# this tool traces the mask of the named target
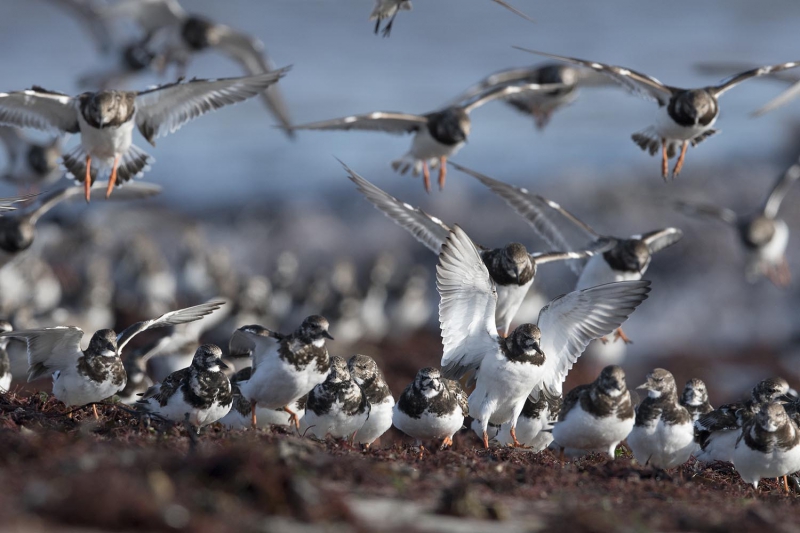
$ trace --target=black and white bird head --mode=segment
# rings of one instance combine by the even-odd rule
[[[441,374],[439,370],[431,367],[427,367],[418,371],[418,372],[413,383],[414,388],[421,394],[427,398],[431,398],[441,394],[444,389],[444,385]]]
[[[782,378],[767,378],[755,386],[752,391],[751,395],[753,403],[760,405],[768,403],[774,400],[780,396],[784,395],[790,392],[790,388],[787,381]]]
[[[0,249],[9,253],[17,253],[28,249],[32,244],[35,238],[35,226],[28,217],[17,217],[11,216],[6,218],[0,218]]]
[[[606,395],[612,397],[617,397],[625,393],[627,389],[624,370],[619,366],[615,365],[609,365],[602,370],[596,381],[597,386],[596,389]]]
[[[648,267],[651,260],[651,255],[650,250],[646,243],[640,239],[626,239],[620,241],[615,247],[603,254],[608,263],[616,270],[643,273]]]
[[[458,106],[452,106],[433,114],[429,123],[431,128],[435,128],[437,130],[434,137],[438,139],[446,139],[450,145],[466,142],[471,130],[471,120],[469,116],[468,111]]]
[[[93,126],[101,129],[107,126],[112,125],[117,126],[124,122],[131,117],[134,110],[135,94],[123,91],[109,90],[90,94],[86,100],[83,109],[83,115],[87,122]]]
[[[756,416],[756,424],[764,431],[770,433],[774,433],[789,423],[789,418],[782,403],[772,402],[763,406]]]
[[[776,230],[775,222],[766,216],[758,216],[741,224],[739,228],[742,241],[747,248],[756,249],[763,247],[770,242],[775,234]]]
[[[297,330],[297,335],[303,340],[308,343],[312,343],[316,346],[320,346],[324,345],[324,339],[334,340],[333,336],[328,332],[329,326],[328,320],[322,316],[318,315],[311,315],[304,320]]]
[[[525,271],[532,267],[531,258],[524,245],[517,243],[510,243],[503,248],[501,259],[501,263],[506,273],[510,278],[515,280],[518,284]]]
[[[349,381],[351,380],[351,375],[348,369],[348,365],[344,358],[337,356],[330,357],[330,364],[329,373],[326,379],[327,382],[338,383]]]
[[[191,15],[185,21],[181,29],[181,36],[183,40],[189,47],[193,51],[200,51],[205,49],[214,44],[213,40],[213,30],[215,25],[209,20],[201,16]]]
[[[681,125],[686,127],[702,125],[707,125],[716,117],[718,110],[718,106],[716,98],[708,91],[704,89],[693,89],[680,92],[676,94],[670,103],[670,111],[676,122]]]
[[[192,363],[192,367],[199,371],[203,371],[218,372],[222,369],[227,369],[228,367],[222,360],[222,350],[217,346],[213,344],[204,344],[197,349],[193,357]]]
[[[349,372],[354,380],[361,386],[372,381],[380,373],[376,362],[369,356],[357,354],[351,357],[347,364]]]
[[[700,406],[708,402],[708,394],[706,385],[702,380],[695,378],[688,380],[682,393],[681,400],[682,404],[692,406]]]
[[[673,376],[669,371],[660,368],[656,368],[647,375],[645,383],[637,387],[637,389],[643,389],[648,391],[648,396],[652,398],[669,397],[671,396],[676,398],[677,394],[675,381]]]
[[[516,356],[520,356],[532,357],[543,360],[546,355],[542,350],[540,346],[541,336],[541,332],[538,326],[533,324],[522,324],[515,329],[505,340],[509,352],[512,359]]]
[[[95,332],[90,341],[88,349],[86,353],[88,354],[107,357],[113,357],[117,356],[117,337],[114,331],[109,329],[103,329]]]

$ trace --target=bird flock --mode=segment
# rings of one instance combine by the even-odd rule
[[[557,202],[450,161],[466,143],[471,131],[470,112],[497,99],[530,117],[543,130],[558,110],[574,102],[581,87],[616,86],[658,105],[654,122],[631,136],[636,146],[661,160],[660,173],[665,181],[681,174],[688,150],[715,135],[721,95],[749,79],[782,75],[800,65],[795,61],[747,69],[708,87],[681,89],[625,67],[520,48],[552,62],[493,73],[464,91],[448,105],[426,114],[379,111],[295,125],[280,91],[280,79],[291,75],[290,66],[276,67],[257,38],[183,9],[176,0],[51,0],[82,19],[113,67],[80,76],[88,91],[72,96],[38,86],[0,93],[0,135],[10,161],[2,179],[20,188],[20,196],[0,200],[0,247],[9,259],[22,255],[35,243],[37,220],[61,201],[80,196],[90,203],[94,189],[115,200],[140,200],[157,195],[161,187],[137,180],[153,165],[153,158],[132,143],[136,128],[149,144],[207,113],[259,96],[289,139],[305,130],[361,130],[413,135],[410,150],[390,165],[401,174],[422,175],[425,190],[430,192],[432,170],[444,190],[449,167],[475,179],[523,217],[549,250],[532,252],[519,242],[479,245],[463,230],[390,195],[343,163],[343,171],[367,201],[438,256],[435,272],[443,350],[439,366],[421,368],[396,402],[375,359],[361,353],[347,359],[327,353],[332,325],[319,309],[310,309],[291,332],[279,332],[275,326],[243,323],[247,313],[235,314],[227,347],[199,343],[205,327],[224,323],[226,309],[245,305],[222,297],[174,311],[147,305],[155,319],[136,322],[118,333],[106,327],[96,329],[84,350],[82,328],[70,325],[17,328],[0,320],[0,391],[12,390],[12,364],[24,345],[28,381],[51,377],[53,396],[72,409],[92,406],[116,397],[141,417],[201,428],[217,422],[231,431],[281,425],[320,439],[344,439],[368,449],[393,426],[416,441],[421,456],[427,447],[453,445],[453,436],[468,424],[482,447],[511,446],[535,453],[549,448],[563,460],[599,451],[613,459],[624,440],[639,464],[670,470],[690,460],[731,462],[747,484],[800,471],[800,398],[782,377],[757,382],[747,400],[713,409],[703,380],[694,378],[681,390],[669,370],[654,368],[639,387],[643,400],[627,387],[625,371],[618,365],[605,366],[595,381],[564,391],[565,378],[590,343],[631,343],[622,326],[654,289],[644,277],[655,256],[683,238],[678,227],[655,228],[630,236],[612,236],[596,230]],[[763,276],[782,288],[792,280],[785,254],[790,227],[777,216],[782,201],[800,174],[796,164],[779,177],[760,209],[745,216],[723,207],[681,201],[673,207],[682,213],[719,220],[735,228],[747,253],[746,276],[751,281]],[[564,264],[578,276],[573,291],[548,301],[534,324],[515,321],[540,267],[549,263]],[[242,77],[183,80],[195,55],[215,50],[242,67]],[[397,15],[412,8],[410,0],[377,0],[370,16],[376,33],[389,37]],[[140,90],[122,89],[146,71],[166,75],[174,69],[178,81]],[[161,328],[173,328],[146,349],[122,351],[137,334]],[[794,85],[758,112],[785,105],[798,91]],[[114,26],[124,21],[136,27],[133,37],[122,39]],[[27,138],[25,128],[54,134],[46,143]],[[134,285],[132,302],[154,286]],[[518,16],[529,17],[505,1],[493,0]],[[119,264],[132,268],[132,256],[120,255]],[[269,291],[253,291],[250,298],[269,298]],[[68,135],[78,135],[77,145],[67,149]],[[77,183],[59,188],[62,176]]]

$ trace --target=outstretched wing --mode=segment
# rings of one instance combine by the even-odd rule
[[[531,259],[538,265],[545,264],[551,262],[566,261],[570,261],[589,258],[595,255],[603,253],[615,247],[618,243],[618,239],[603,237],[593,243],[584,250],[567,252],[550,252],[534,253],[530,254]]]
[[[112,17],[123,17],[132,19],[148,34],[152,34],[163,27],[180,25],[187,16],[177,0],[123,0],[106,9],[106,14]]]
[[[13,331],[1,333],[0,337],[8,337],[23,340],[27,343],[27,355],[29,367],[28,372],[28,381],[30,382],[58,370],[64,370],[71,365],[75,365],[82,354],[80,343],[84,332],[78,327],[55,327],[31,330]]]
[[[216,48],[242,66],[249,75],[257,75],[273,71],[277,68],[267,55],[263,43],[254,37],[234,30],[227,26],[221,25],[214,25],[211,31],[211,39],[215,41]],[[262,92],[262,99],[273,115],[280,123],[283,128],[288,134],[292,135],[292,126],[288,108],[277,85],[273,85]]]
[[[48,91],[40,87],[35,86],[30,89],[5,93],[0,93],[0,123],[20,127],[27,127],[49,132],[62,133],[67,132],[76,134],[79,130],[77,108],[75,104],[75,99],[69,95]]]
[[[662,229],[653,231],[640,235],[633,236],[632,239],[641,239],[648,247],[651,254],[653,254],[670,246],[678,242],[683,237],[683,233],[680,229],[672,227]]]
[[[784,198],[797,179],[800,178],[800,163],[795,163],[777,180],[764,205],[763,209],[763,213],[765,217],[772,219],[776,217],[781,204]]]
[[[737,85],[745,81],[753,78],[787,70],[800,66],[800,62],[796,61],[792,61],[775,65],[758,67],[732,76],[724,80],[717,85],[709,88],[711,93],[718,97]]]
[[[351,130],[380,131],[395,134],[401,134],[414,132],[426,126],[428,121],[425,116],[396,112],[378,112],[345,117],[295,126],[294,130]]]
[[[655,78],[627,68],[574,58],[541,52],[519,47],[513,47],[520,50],[589,68],[606,75],[634,94],[648,100],[654,101],[661,106],[666,105],[671,98],[675,89],[665,85]]]
[[[28,195],[14,197],[0,198],[0,213],[14,211],[20,208],[14,204],[23,203],[36,198],[39,194],[30,194]]]
[[[31,223],[36,224],[39,218],[45,214],[59,203],[69,199],[83,196],[85,192],[85,187],[82,185],[65,188],[45,194],[42,198],[40,204],[28,214]],[[155,184],[144,182],[130,182],[115,192],[116,193],[107,199],[110,201],[126,201],[151,197],[160,194],[162,187]],[[93,187],[102,189],[107,186],[107,181],[93,183]]]
[[[125,345],[136,335],[146,330],[168,326],[182,324],[198,320],[218,309],[225,302],[217,301],[212,301],[203,304],[166,313],[155,319],[139,322],[127,328],[117,336],[117,341],[118,353],[121,353]]]
[[[443,376],[457,380],[468,373],[478,369],[485,355],[499,349],[495,313],[497,293],[493,283],[475,245],[463,230],[457,224],[450,233],[442,249],[437,267],[437,285],[440,295],[439,315],[444,349],[441,363]]]
[[[270,354],[278,350],[280,341],[285,337],[278,333],[258,325],[248,325],[237,329],[233,334],[229,342],[229,353],[231,357],[252,357],[252,368],[255,370],[264,359]]]
[[[350,178],[356,185],[358,189],[374,206],[385,214],[390,219],[410,233],[420,242],[438,255],[451,229],[437,218],[431,216],[421,210],[401,201],[385,192],[356,173],[342,163]]]
[[[572,251],[586,249],[594,242],[603,238],[589,226],[564,209],[560,205],[541,196],[532,194],[526,189],[513,186],[497,180],[452,162],[449,162],[453,167],[474,177],[503,199],[519,214],[524,217],[537,233],[548,245],[551,249]],[[572,261],[569,266],[578,276],[581,272],[583,267],[582,262]]]
[[[482,93],[471,97],[459,104],[467,113],[498,98],[506,98],[536,91],[550,92],[570,87],[566,84],[560,83],[545,84],[531,83],[523,83],[512,85],[503,85],[492,87]]]
[[[650,282],[645,280],[636,281],[616,282],[569,293],[553,300],[540,311],[538,325],[541,331],[541,348],[545,355],[545,361],[542,367],[542,381],[534,386],[531,395],[531,399],[538,400],[540,392],[544,392],[549,396],[560,396],[562,392],[562,384],[570,370],[591,340],[609,334],[619,327],[638,306],[647,298],[650,291]]]
[[[531,22],[536,22],[532,18],[503,0],[491,0],[507,9],[513,13]]]
[[[275,71],[254,76],[211,80],[192,80],[188,82],[178,82],[138,93],[136,100],[136,123],[143,136],[152,144],[156,138],[176,131],[187,122],[208,112],[224,106],[241,102],[259,94],[269,86],[275,83],[289,71],[290,66]]]
[[[709,204],[692,203],[688,202],[679,201],[674,204],[676,209],[688,215],[696,217],[707,217],[716,219],[730,225],[736,226],[738,222],[738,215],[730,209],[716,206]]]

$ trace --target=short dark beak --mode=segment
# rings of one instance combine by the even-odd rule
[[[649,390],[651,389],[649,380],[646,382],[636,387],[636,389],[640,389]]]
[[[221,358],[217,358],[216,360],[216,364],[222,369],[227,369],[229,368],[227,364],[225,364]]]
[[[333,336],[327,331],[324,331],[323,334],[324,337],[331,340],[335,340]]]
[[[538,342],[536,342],[533,347],[536,352],[543,356],[545,355],[543,351],[542,351]]]

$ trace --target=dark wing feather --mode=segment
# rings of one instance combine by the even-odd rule
[[[35,86],[31,89],[6,93],[0,93],[0,123],[20,127],[27,127],[49,132],[64,133],[75,133],[79,131],[77,108],[74,98],[64,94],[53,92]]]
[[[753,78],[787,70],[800,66],[800,62],[794,61],[768,66],[764,66],[748,70],[730,77],[724,80],[717,85],[709,88],[711,93],[718,97],[737,85],[745,81]]]
[[[765,217],[772,219],[776,217],[781,204],[784,198],[797,179],[800,178],[800,163],[795,163],[777,180],[764,205],[763,209],[763,213]]]
[[[294,130],[351,130],[380,131],[395,134],[411,133],[427,126],[428,120],[425,116],[396,112],[380,112],[345,117],[295,126]]]
[[[212,301],[203,304],[166,313],[155,319],[139,322],[127,328],[117,336],[118,353],[121,353],[125,345],[137,334],[147,330],[168,326],[182,324],[198,320],[218,309],[225,302],[217,301]]]

